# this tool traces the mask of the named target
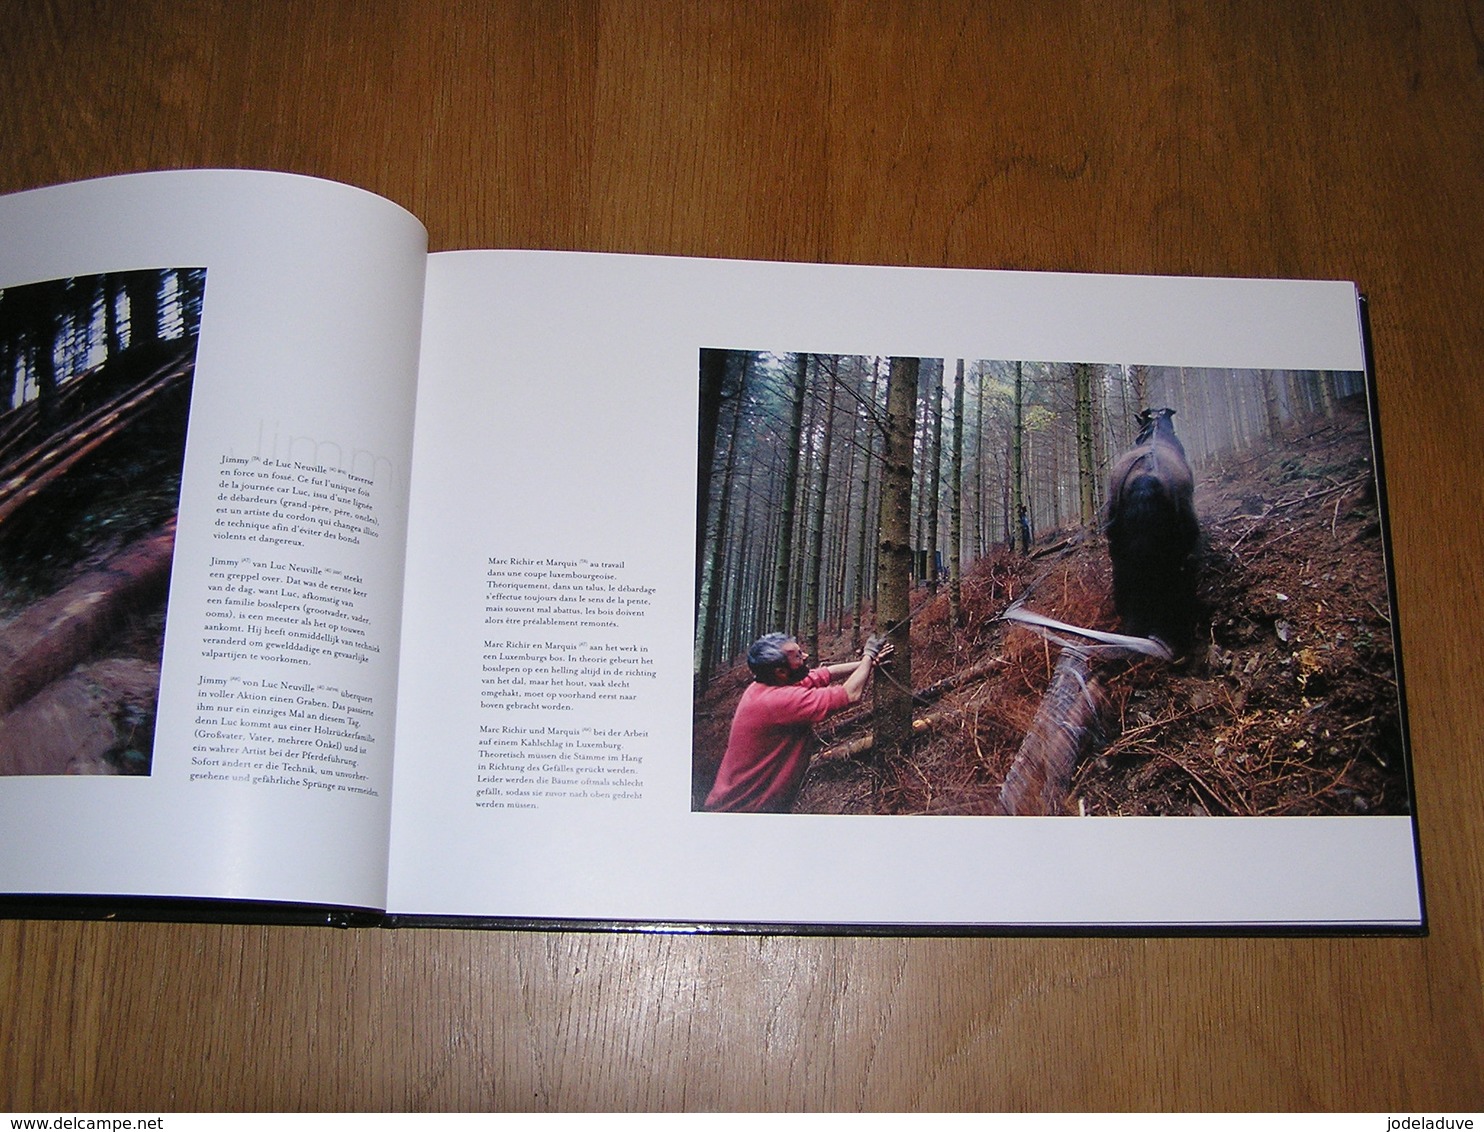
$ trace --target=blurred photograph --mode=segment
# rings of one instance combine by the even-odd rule
[[[166,268],[51,280],[0,289],[0,571],[0,775],[150,774],[167,594],[205,278],[202,269]]]

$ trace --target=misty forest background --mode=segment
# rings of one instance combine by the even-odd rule
[[[702,352],[695,673],[696,692],[703,694],[717,668],[732,663],[754,638],[769,631],[793,631],[816,658],[822,628],[848,622],[853,649],[870,633],[881,571],[895,572],[897,584],[949,585],[952,597],[965,570],[997,544],[1027,550],[1022,537],[1097,525],[1110,466],[1134,440],[1139,409],[1168,406],[1176,410],[1175,426],[1195,473],[1224,454],[1262,445],[1299,419],[1334,415],[1337,402],[1363,389],[1363,374],[1343,372],[1193,369],[1136,365],[922,359],[708,350]],[[907,479],[906,547],[880,553],[883,486],[900,488]],[[888,387],[895,375],[909,390],[895,419],[888,410]],[[907,458],[887,456],[894,426]]]

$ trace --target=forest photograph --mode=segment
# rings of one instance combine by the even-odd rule
[[[166,604],[205,278],[204,268],[166,268],[58,279],[0,288],[0,775],[148,775],[151,770]]]
[[[1400,682],[1367,381],[1361,372],[1214,369],[1033,360],[942,359],[704,349],[700,351],[692,809],[849,815],[1288,816],[1406,814],[1410,808]]]

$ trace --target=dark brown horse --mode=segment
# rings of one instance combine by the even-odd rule
[[[1193,504],[1193,477],[1183,448],[1172,427],[1173,410],[1166,408],[1139,412],[1140,429],[1134,446],[1118,459],[1111,474],[1107,502],[1107,531],[1112,564],[1115,607],[1127,634],[1156,637],[1173,645],[1187,640],[1195,615],[1196,562],[1200,530]]]

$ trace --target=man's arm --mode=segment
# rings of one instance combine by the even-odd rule
[[[827,666],[833,682],[837,676],[846,676],[844,687],[850,704],[856,704],[863,696],[865,688],[875,667],[889,658],[895,647],[888,643],[883,643],[877,651],[869,647],[861,660]]]

